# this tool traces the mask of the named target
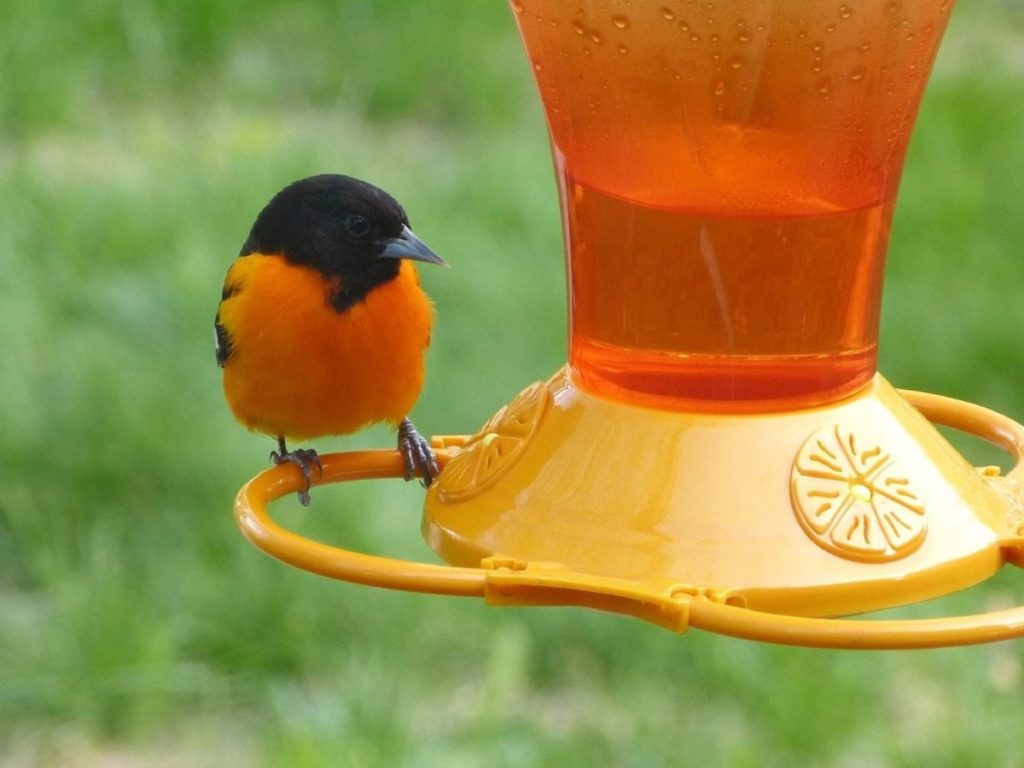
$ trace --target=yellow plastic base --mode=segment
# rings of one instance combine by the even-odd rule
[[[799,616],[835,616],[869,611],[947,594],[985,579],[1020,552],[1021,497],[995,471],[973,469],[918,410],[940,423],[981,431],[968,415],[914,393],[899,394],[880,376],[854,397],[826,407],[761,415],[732,415],[657,411],[597,397],[577,387],[565,369],[548,381],[530,386],[471,438],[451,438],[452,456],[427,497],[423,526],[428,544],[451,564],[477,568],[487,557],[521,570],[543,562],[597,579],[676,585],[683,593],[713,595],[717,604]]]
[[[935,395],[895,391],[881,379],[849,401],[798,413],[737,417],[658,413],[598,400],[577,389],[563,371],[546,384],[532,385],[472,437],[434,438],[442,473],[429,494],[423,528],[432,544],[457,566],[392,559],[307,539],[271,519],[269,504],[306,486],[297,466],[286,463],[263,471],[240,489],[234,509],[241,531],[255,546],[291,565],[326,577],[391,589],[482,598],[490,605],[575,605],[634,616],[682,633],[690,627],[760,641],[831,648],[886,649],[955,646],[1024,637],[1024,606],[979,614],[915,620],[851,620],[814,617],[862,611],[951,592],[988,576],[1003,562],[1024,565],[1024,426],[992,410]],[[396,450],[325,454],[315,485],[404,475],[404,463]],[[1009,473],[968,467],[928,422],[949,426],[1002,447],[1016,464]]]

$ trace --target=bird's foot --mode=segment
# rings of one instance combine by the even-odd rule
[[[420,474],[420,482],[425,487],[429,487],[440,472],[436,459],[428,441],[420,435],[410,420],[406,417],[400,424],[398,428],[398,448],[403,458],[405,466],[405,480],[409,480]]]
[[[304,506],[309,506],[311,500],[309,492],[313,478],[314,467],[318,476],[322,476],[323,470],[321,462],[316,451],[312,449],[296,449],[288,452],[284,437],[278,438],[279,450],[271,452],[270,458],[274,465],[280,465],[286,463],[292,463],[298,466],[305,481],[305,488],[297,493],[300,503]]]

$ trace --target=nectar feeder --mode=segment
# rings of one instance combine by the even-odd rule
[[[268,469],[242,488],[235,507],[240,526],[251,542],[286,562],[333,578],[406,590],[482,597],[496,605],[579,605],[633,615],[682,632],[691,626],[751,639],[824,647],[901,648],[967,644],[1024,636],[1024,607],[974,616],[901,621],[835,619],[949,594],[987,579],[1007,563],[1024,565],[1024,426],[985,408],[935,395],[897,390],[875,371],[880,299],[890,223],[910,132],[953,0],[867,0],[851,5],[800,0],[640,3],[611,0],[510,0],[548,120],[565,230],[570,320],[569,363],[548,381],[531,384],[472,436],[434,437],[443,471],[427,493],[423,522],[425,540],[450,566],[413,563],[353,552],[302,538],[271,521],[266,505],[303,482],[293,466]],[[398,454],[383,451],[325,455],[322,482],[402,475]],[[939,423],[1003,447],[1017,465],[1009,472],[971,466],[936,430]]]

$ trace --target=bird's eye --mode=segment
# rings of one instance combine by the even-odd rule
[[[364,237],[370,233],[371,227],[369,221],[363,216],[354,214],[345,218],[344,223],[344,228],[349,235],[356,238],[360,238]]]

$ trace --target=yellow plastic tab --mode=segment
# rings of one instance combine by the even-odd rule
[[[633,616],[678,632],[685,632],[688,626],[690,598],[699,591],[682,585],[653,581],[635,582],[591,576],[583,577],[558,563],[521,561],[509,558],[494,557],[483,560],[481,566],[486,572],[484,597],[489,604],[511,606],[578,606]]]

